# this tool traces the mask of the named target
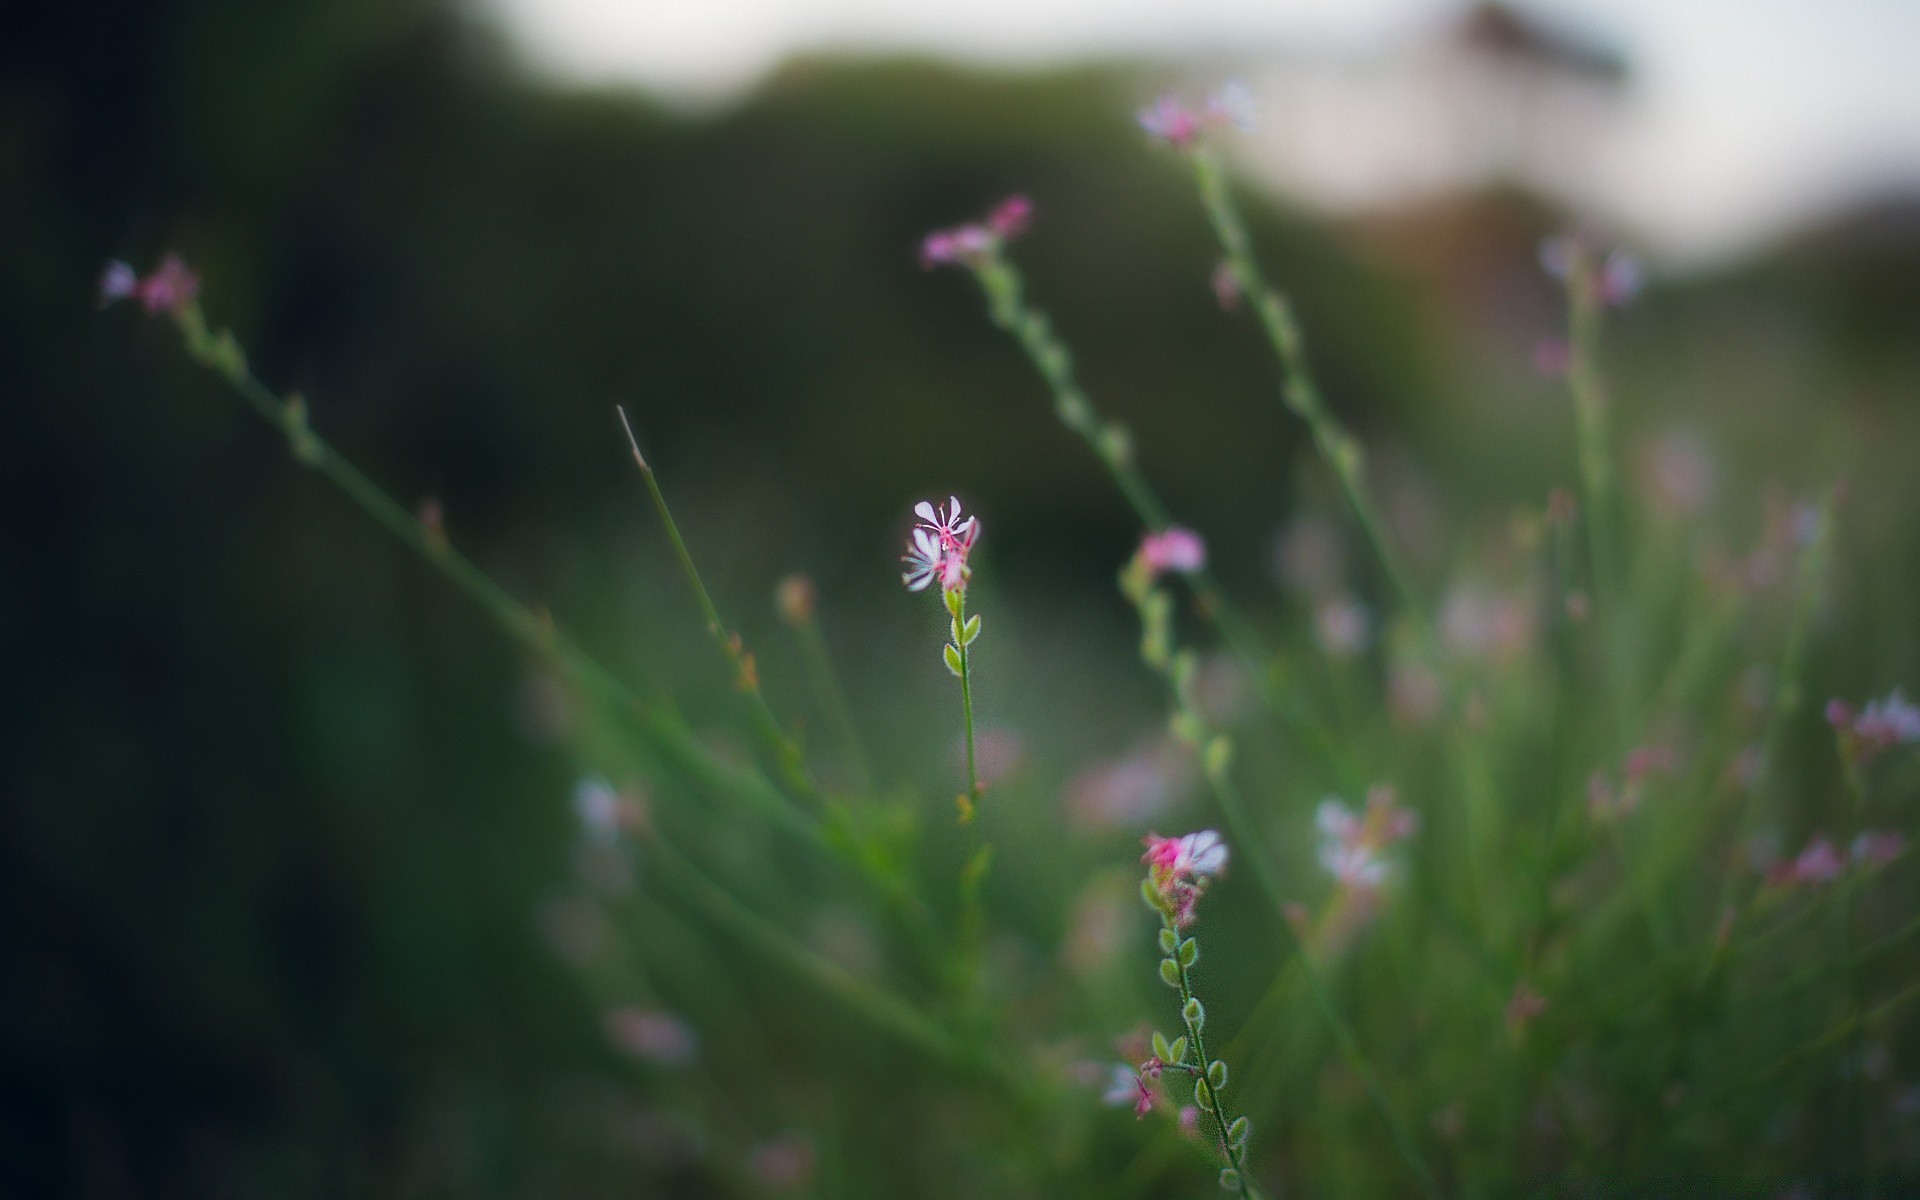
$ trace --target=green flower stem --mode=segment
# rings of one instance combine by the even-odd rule
[[[583,650],[545,615],[537,614],[519,602],[432,529],[390,497],[310,428],[303,401],[296,395],[283,400],[250,372],[244,353],[229,331],[211,334],[197,305],[177,316],[189,357],[219,373],[255,411],[284,434],[296,460],[320,473],[368,515],[486,612],[503,630],[568,677],[605,708],[631,719],[656,754],[717,790],[744,800],[762,815],[825,851],[832,847],[818,823],[757,775],[722,762],[709,753],[676,716],[648,705]]]
[[[1259,1196],[1245,1164],[1245,1140],[1236,1141],[1228,1135],[1232,1122],[1220,1093],[1223,1089],[1207,1086],[1202,1090],[1197,1084],[1196,1092],[1204,1097],[1204,1108],[1215,1121],[1217,1139],[1223,1155],[1236,1173],[1238,1194],[1247,1200]],[[1178,953],[1170,957],[1178,971],[1178,988],[1182,1009],[1182,1020],[1193,1056],[1194,1067],[1188,1068],[1199,1079],[1204,1079],[1212,1062],[1207,1053],[1203,1033],[1204,1020],[1188,1020],[1187,1013],[1195,1000],[1189,967]],[[1162,912],[1163,928],[1177,940],[1182,936],[1169,914]]]
[[[789,736],[768,704],[760,687],[754,656],[745,649],[738,634],[728,633],[672,515],[653,469],[643,456],[623,406],[615,407],[637,466],[681,568],[693,590],[710,635],[735,670],[737,687],[750,698],[755,723],[788,787],[820,804],[825,798],[809,772],[800,746]]]
[[[759,814],[831,856],[846,857],[816,820],[756,772],[739,768],[715,758],[671,711],[649,706],[548,619],[531,611],[339,454],[308,426],[304,404],[297,396],[282,400],[250,371],[244,353],[229,331],[211,334],[197,305],[176,318],[189,356],[224,377],[248,405],[285,434],[295,459],[319,472],[367,514],[485,611],[503,630],[571,680],[605,710],[628,718],[659,759],[686,773],[712,794],[741,800]],[[929,1045],[924,1030],[907,1032],[914,1022],[900,1017],[905,1003],[882,994],[882,1003],[850,998],[855,1007],[913,1039]],[[739,908],[738,902],[711,883],[702,891],[709,903],[724,908],[718,897]],[[874,880],[891,902],[906,902],[898,881]],[[849,999],[851,991],[835,983],[836,994]],[[811,953],[791,945],[783,955]],[[771,946],[770,938],[759,937],[757,944]]]
[[[1217,156],[1204,147],[1197,147],[1189,154],[1203,204],[1237,285],[1253,307],[1282,368],[1281,398],[1286,407],[1307,424],[1319,454],[1334,472],[1404,608],[1425,623],[1422,606],[1399,555],[1391,543],[1364,482],[1364,452],[1327,409],[1307,362],[1304,341],[1291,307],[1284,295],[1267,284],[1253,256],[1245,224],[1232,200],[1224,169]]]
[[[1582,494],[1583,522],[1587,536],[1595,621],[1603,634],[1604,674],[1622,747],[1626,744],[1630,717],[1625,707],[1619,602],[1621,581],[1616,561],[1614,475],[1607,415],[1608,399],[1598,363],[1602,308],[1597,276],[1598,265],[1589,249],[1575,238],[1566,279],[1569,363],[1567,376],[1575,414],[1576,454]]]
[[[1130,437],[1122,426],[1102,421],[1075,376],[1071,352],[1056,335],[1046,314],[1025,299],[1023,278],[1012,264],[996,253],[974,265],[974,273],[987,301],[994,324],[1012,333],[1051,391],[1057,417],[1092,450],[1144,525],[1158,532],[1173,524],[1169,510],[1134,462]],[[1205,568],[1187,575],[1203,615],[1212,622],[1255,678],[1265,702],[1336,777],[1357,785],[1358,770],[1325,727],[1274,675],[1274,654]]]
[[[729,634],[690,554],[651,466],[645,460],[623,407],[615,406],[630,449],[655,508],[667,532],[676,557],[693,590],[710,635],[734,668],[738,687],[749,696],[756,726],[790,791],[807,797],[818,809],[828,809],[828,800],[811,774],[800,746],[788,735],[767,702],[760,686],[754,656],[746,650],[738,634]],[[899,879],[877,869],[862,855],[849,856],[920,939],[931,938],[935,926],[924,901],[903,886]]]
[[[974,708],[971,681],[971,637],[967,636],[968,619],[965,608],[965,588],[961,587],[943,593],[954,636],[949,648],[956,650],[963,705],[967,788],[958,805],[959,822],[965,832],[965,852],[959,880],[960,912],[958,938],[961,956],[961,972],[958,983],[963,998],[976,989],[981,971],[985,925],[981,891],[991,860],[991,847],[982,844],[977,827],[978,805],[982,797],[977,768]]]

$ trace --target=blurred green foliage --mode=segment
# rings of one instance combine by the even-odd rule
[[[1352,725],[1351,753],[1415,793],[1439,751],[1384,724],[1376,680],[1312,675],[1308,611],[1271,584],[1272,533],[1291,513],[1336,511],[1330,485],[1273,399],[1273,370],[1250,322],[1223,319],[1207,286],[1216,250],[1177,166],[1144,150],[1126,115],[1149,85],[1131,69],[977,76],[926,62],[792,64],[736,110],[690,117],[621,91],[572,92],[527,79],[491,34],[436,4],[207,2],[44,5],[0,49],[0,379],[0,630],[8,676],[0,977],[0,1192],[23,1195],[710,1195],[752,1190],[733,1151],[798,1126],[815,1139],[819,1194],[969,1194],[1212,1186],[1174,1147],[1076,1094],[1042,1144],[1014,1152],[1026,1114],[983,1103],[653,887],[619,910],[638,958],[574,975],[542,938],[580,865],[570,790],[583,770],[626,771],[677,804],[687,791],[577,711],[483,617],[309,474],[150,323],[93,304],[100,262],[180,248],[205,272],[207,309],[242,335],[263,378],[307,395],[316,427],[404,502],[434,496],[453,539],[520,597],[548,606],[651,700],[667,695],[723,753],[749,753],[726,679],[648,513],[609,411],[627,403],[724,610],[758,651],[776,709],[819,719],[769,601],[779,576],[808,571],[890,801],[931,830],[914,868],[946,879],[953,701],[937,657],[938,619],[900,597],[891,562],[910,502],[958,489],[987,519],[980,648],[988,725],[1022,732],[1027,765],[993,794],[995,970],[1019,1028],[1083,1033],[1062,1055],[1112,1056],[1103,1040],[1159,1013],[1143,914],[1135,959],[1075,994],[1054,961],[1090,877],[1130,897],[1137,831],[1078,832],[1060,809],[1068,779],[1156,730],[1163,708],[1112,580],[1139,531],[961,278],[920,271],[917,238],[1017,189],[1036,198],[1037,227],[1017,252],[1102,409],[1133,427],[1144,468],[1210,543],[1223,580],[1290,649],[1304,692]],[[1920,234],[1899,205],[1716,276],[1656,286],[1614,341],[1618,428],[1709,430],[1722,484],[1693,524],[1648,530],[1646,661],[1675,648],[1694,562],[1717,537],[1736,555],[1761,536],[1765,488],[1805,497],[1844,474],[1834,577],[1813,620],[1807,688],[1782,750],[1771,819],[1790,847],[1826,825],[1839,785],[1811,700],[1920,680],[1918,439]],[[1573,477],[1569,425],[1555,385],[1530,375],[1526,342],[1557,319],[1531,245],[1560,218],[1521,196],[1476,198],[1477,242],[1451,260],[1437,228],[1334,226],[1263,203],[1255,240],[1299,307],[1324,391],[1438,526],[1418,571],[1436,596],[1463,562],[1518,578],[1508,517]],[[1507,1075],[1481,1087],[1489,1022],[1392,1030],[1399,995],[1467,989],[1469,949],[1407,953],[1428,917],[1395,909],[1341,986],[1426,1142],[1438,1148],[1452,1119],[1425,1081],[1459,1079],[1461,1109],[1505,1113],[1467,1136],[1462,1169],[1504,1190],[1562,1155]],[[1288,1004],[1272,1079],[1304,1084],[1254,1115],[1264,1169],[1340,1195],[1406,1186],[1308,1010]],[[725,813],[684,806],[671,819],[755,907],[828,944],[912,962],[845,875]],[[1596,1136],[1630,1172],[1721,1171],[1776,1114],[1729,1107],[1661,1141],[1665,1078],[1649,1067]],[[1251,965],[1208,975],[1214,1019],[1233,1030],[1254,1013],[1278,939],[1251,881],[1233,876],[1208,901],[1209,938]],[[1241,740],[1288,878],[1319,890],[1304,814],[1331,787],[1254,724]],[[688,1014],[724,1103],[609,1046],[600,1008],[644,1001]],[[1851,1152],[1816,1080],[1763,1169],[1844,1172]],[[1576,797],[1594,761],[1515,735],[1503,796]],[[701,1111],[715,1153],[681,1157],[639,1113]],[[1464,262],[1516,283],[1518,303],[1476,303]],[[1602,1080],[1644,1041],[1579,1042]],[[1790,1014],[1754,1036],[1780,1051],[1809,1034]],[[1522,731],[1540,678],[1500,693]],[[1442,819],[1417,877],[1446,879]],[[1912,829],[1910,771],[1887,814]],[[1911,950],[1879,960],[1888,980],[1911,974]],[[1901,1030],[1888,1049],[1908,1072],[1918,1050]],[[1212,821],[1196,793],[1168,820]],[[1385,600],[1356,548],[1359,592]],[[1661,1010],[1626,1027],[1678,1028]]]

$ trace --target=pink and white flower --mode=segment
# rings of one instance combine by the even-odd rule
[[[1147,849],[1141,860],[1149,866],[1149,883],[1159,909],[1180,929],[1190,925],[1198,899],[1212,879],[1224,870],[1229,852],[1216,830],[1204,830],[1175,838],[1166,838],[1152,833],[1142,840]]]
[[[1033,205],[1026,196],[1017,194],[1007,198],[994,207],[983,221],[967,223],[929,233],[921,243],[920,260],[924,269],[942,265],[980,266],[1004,244],[1023,233],[1031,222]]]
[[[1377,785],[1369,793],[1364,814],[1358,814],[1333,797],[1326,797],[1316,809],[1316,823],[1322,835],[1318,858],[1324,867],[1345,887],[1368,891],[1380,888],[1393,873],[1393,865],[1382,856],[1385,847],[1411,836],[1418,826],[1417,814],[1397,804],[1392,788]]]
[[[1171,526],[1163,530],[1149,533],[1143,538],[1138,554],[1153,575],[1157,575],[1169,572],[1192,573],[1202,570],[1206,562],[1206,546],[1201,536],[1189,529],[1178,526]]]
[[[1845,861],[1830,839],[1822,837],[1812,842],[1791,862],[1777,867],[1769,873],[1768,881],[1778,886],[1804,885],[1809,886],[1831,883],[1840,877],[1845,868]]]
[[[1251,125],[1251,99],[1245,88],[1236,83],[1229,83],[1209,95],[1199,108],[1190,107],[1170,91],[1162,94],[1153,105],[1138,111],[1136,118],[1142,129],[1150,135],[1182,150],[1189,148],[1204,134],[1229,125],[1245,129]]]
[[[958,498],[950,498],[949,504],[937,508],[927,501],[918,502],[914,510],[920,521],[909,535],[908,552],[901,560],[908,565],[901,578],[910,591],[921,591],[938,579],[943,593],[963,589],[970,575],[968,558],[980,531],[978,517],[963,516]]]
[[[1113,1064],[1109,1086],[1101,1100],[1108,1106],[1117,1107],[1132,1103],[1137,1119],[1143,1118],[1151,1110],[1154,1100],[1152,1091],[1143,1075],[1133,1069],[1122,1064]]]
[[[1830,700],[1826,708],[1826,717],[1840,738],[1844,754],[1861,764],[1898,745],[1920,743],[1920,709],[1906,699],[1897,687],[1883,699],[1869,702],[1863,711],[1856,714],[1849,705],[1838,699]]]
[[[191,307],[198,294],[199,278],[177,254],[169,253],[163,257],[158,267],[148,276],[140,278],[129,264],[118,260],[108,262],[100,282],[100,297],[103,306],[125,299],[136,299],[150,315],[181,315]]]

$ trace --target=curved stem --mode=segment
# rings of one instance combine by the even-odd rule
[[[1364,452],[1327,409],[1306,359],[1304,339],[1286,296],[1267,283],[1253,255],[1245,225],[1231,197],[1224,170],[1216,156],[1202,146],[1191,151],[1191,160],[1204,207],[1240,291],[1250,300],[1282,368],[1281,398],[1286,407],[1307,424],[1318,452],[1334,473],[1403,607],[1424,625],[1423,608],[1401,559],[1388,538],[1378,511],[1364,485]]]

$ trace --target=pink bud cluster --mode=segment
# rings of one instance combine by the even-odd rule
[[[923,239],[920,255],[921,266],[928,269],[940,265],[978,266],[1002,245],[1023,233],[1031,222],[1033,204],[1025,195],[1016,194],[1002,201],[980,222],[964,224],[930,233]]]
[[[968,559],[980,532],[979,519],[973,516],[963,517],[958,497],[950,497],[949,504],[938,508],[926,501],[918,502],[914,511],[920,519],[910,534],[907,553],[902,560],[908,566],[901,578],[910,591],[920,592],[937,580],[945,594],[963,590],[971,574]]]
[[[141,278],[127,262],[111,260],[104,269],[100,282],[100,302],[104,306],[126,299],[135,300],[151,315],[181,316],[192,306],[199,292],[199,278],[177,254],[168,253],[151,274]]]
[[[1212,878],[1223,872],[1229,852],[1216,830],[1204,830],[1175,838],[1165,838],[1153,833],[1142,840],[1147,849],[1141,859],[1148,867],[1146,890],[1149,900],[1170,919],[1175,928],[1185,928],[1192,923],[1195,906]]]
[[[1181,150],[1191,148],[1202,135],[1230,125],[1244,129],[1250,125],[1250,98],[1242,86],[1230,83],[1210,94],[1198,108],[1187,105],[1171,92],[1163,93],[1154,104],[1137,112],[1137,120],[1142,129],[1151,136]]]
[[[1898,688],[1883,699],[1869,702],[1862,711],[1856,712],[1847,704],[1837,698],[1828,701],[1825,714],[1839,741],[1842,754],[1852,763],[1863,764],[1883,752],[1904,744],[1920,743],[1920,708],[1907,701]]]

